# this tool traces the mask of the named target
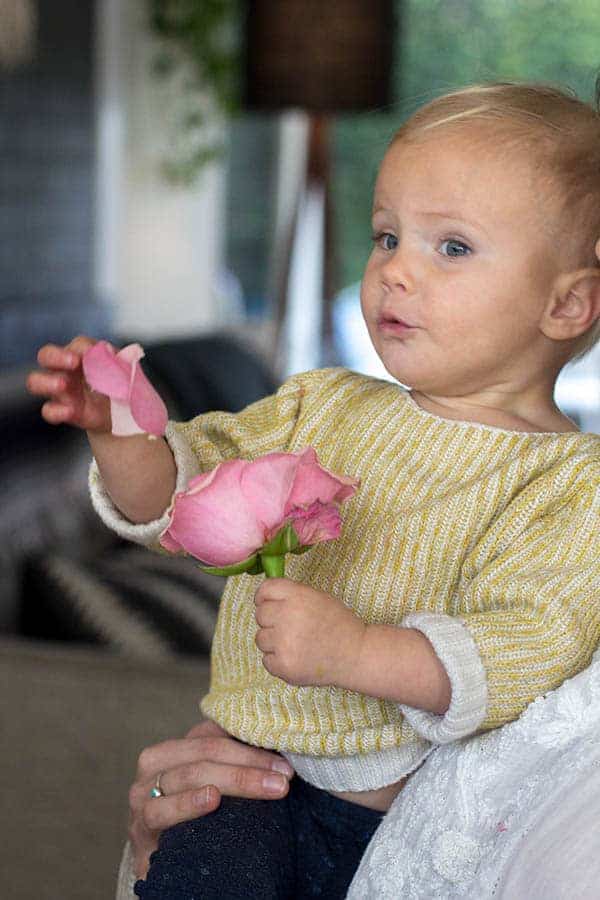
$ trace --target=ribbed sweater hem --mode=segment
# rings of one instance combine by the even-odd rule
[[[286,758],[300,777],[314,786],[325,790],[348,791],[359,791],[372,790],[393,784],[416,769],[434,748],[431,744],[421,741],[365,754],[357,754],[341,757],[316,757],[282,751],[282,755]]]

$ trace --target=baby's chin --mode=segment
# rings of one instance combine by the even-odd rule
[[[383,367],[390,377],[404,386],[414,387],[419,382],[424,380],[424,373],[419,371],[420,366],[410,365],[408,360],[402,358],[404,355],[401,348],[383,348],[381,352],[379,348],[375,347],[378,356],[381,362]]]
[[[405,375],[395,367],[387,364],[384,360],[380,358],[383,366],[385,370],[392,379],[397,382],[402,386],[408,389],[412,389],[412,385],[409,385]]]

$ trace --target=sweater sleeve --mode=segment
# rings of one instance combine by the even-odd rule
[[[287,450],[300,417],[304,395],[310,385],[319,386],[320,372],[289,378],[276,393],[253,403],[239,413],[211,412],[200,415],[185,423],[169,423],[165,436],[174,457],[177,471],[175,493],[185,490],[190,479],[201,472],[210,470],[225,460],[236,458],[252,459],[265,453]],[[159,537],[169,523],[168,508],[159,518],[145,524],[135,524],[125,518],[113,503],[104,486],[95,460],[91,465],[89,483],[93,506],[106,525],[122,537],[156,550],[160,550]]]
[[[444,717],[405,708],[406,717],[423,736],[440,743],[480,730],[492,729],[517,718],[528,704],[587,667],[600,640],[600,475],[596,467],[584,467],[565,495],[546,502],[531,502],[531,492],[525,492],[474,549],[464,567],[465,577],[455,616],[416,614],[403,624],[423,630],[449,673],[454,698]]]
[[[201,471],[207,471],[224,461],[236,458],[253,459],[269,452],[287,452],[301,414],[304,397],[310,389],[318,386],[320,372],[313,372],[289,378],[276,393],[253,403],[238,413],[212,412],[200,415],[185,423],[178,424],[175,428],[188,444],[197,459]]]
[[[429,640],[446,671],[451,685],[451,702],[445,714],[439,715],[402,704],[400,708],[406,719],[418,734],[435,744],[445,744],[473,733],[479,729],[486,715],[487,705],[487,686],[486,675],[478,649],[468,630],[460,620],[448,615],[424,612],[417,612],[406,617],[402,623],[403,627],[415,629],[422,632]]]

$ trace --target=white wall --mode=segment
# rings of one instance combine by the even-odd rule
[[[193,334],[217,327],[228,317],[212,286],[223,259],[225,177],[222,164],[208,166],[197,188],[174,188],[165,181],[158,168],[169,145],[172,101],[166,86],[150,72],[151,62],[157,46],[146,25],[147,0],[97,0],[97,73],[98,147],[97,170],[96,285],[100,295],[113,305],[115,327],[118,332],[142,340]]]

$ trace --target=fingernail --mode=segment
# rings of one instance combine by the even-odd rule
[[[265,790],[270,793],[281,793],[287,785],[287,779],[281,775],[273,774],[269,774],[263,777],[262,783]]]
[[[271,766],[272,769],[288,777],[293,777],[294,771],[290,765],[284,760],[275,760]]]
[[[205,786],[195,794],[193,800],[195,805],[202,807],[209,805],[211,796],[211,792],[209,786]]]

